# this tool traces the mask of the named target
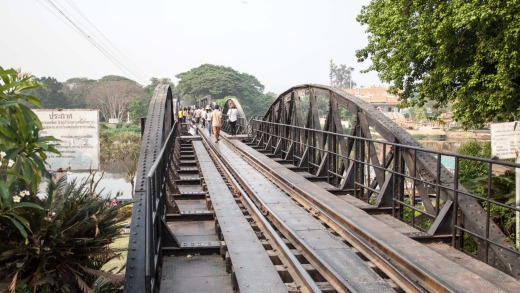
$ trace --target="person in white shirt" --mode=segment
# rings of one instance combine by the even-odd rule
[[[209,136],[213,135],[212,134],[212,129],[211,116],[212,111],[210,106],[209,105],[204,109],[206,110],[204,114],[206,115],[206,119],[208,126]]]
[[[196,134],[196,129],[194,124],[193,123],[189,123],[189,128],[188,132],[193,136],[197,135]]]
[[[232,136],[236,136],[236,126],[238,118],[238,109],[237,109],[235,104],[231,101],[230,102],[230,107],[227,113],[227,114],[231,128],[231,132]]]

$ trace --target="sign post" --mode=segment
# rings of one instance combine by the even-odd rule
[[[491,138],[492,156],[496,156],[500,159],[510,159],[515,158],[515,163],[520,164],[519,152],[520,146],[520,121],[511,122],[491,124]],[[516,183],[515,181],[516,197],[515,203],[517,209],[520,209],[520,168],[515,168],[515,175]],[[520,250],[520,212],[516,211],[516,228],[515,232],[516,248]]]
[[[40,133],[46,136],[53,136],[61,141],[55,148],[61,152],[60,156],[49,152],[47,160],[51,171],[63,172],[70,171],[87,171],[99,169],[100,146],[99,139],[99,117],[98,110],[75,110],[71,109],[55,110],[40,110],[38,109],[34,111],[42,123],[43,129]]]

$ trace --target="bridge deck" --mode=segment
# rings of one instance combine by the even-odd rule
[[[228,145],[218,142],[215,146],[221,156],[231,163],[231,168],[241,175],[257,194],[259,200],[264,203],[272,217],[277,217],[286,229],[303,240],[303,244],[316,252],[317,256],[322,259],[322,265],[328,266],[330,271],[349,283],[357,292],[394,292],[394,290],[361,259],[340,239],[332,234],[316,219],[307,211],[293,201],[287,194],[283,192],[258,171],[240,157]]]
[[[245,185],[251,190],[253,199],[280,233],[293,245],[293,253],[306,260],[301,264],[312,272],[317,270],[328,281],[320,283],[318,276],[316,284],[328,292],[350,291],[363,292],[395,292],[398,285],[386,275],[374,270],[374,263],[360,257],[359,251],[315,215],[321,212],[331,213],[345,226],[367,239],[377,250],[379,246],[411,264],[450,291],[493,292],[517,292],[520,284],[517,280],[446,245],[434,244],[424,245],[406,236],[418,232],[415,228],[407,226],[388,215],[371,215],[364,211],[369,207],[351,196],[343,194],[339,196],[327,191],[330,186],[324,183],[308,181],[308,177],[292,170],[236,139],[215,143],[209,139],[210,145],[226,163],[226,167],[242,177],[241,185]],[[181,214],[169,216],[168,227],[181,244],[180,255],[169,255],[168,248],[164,256],[160,291],[167,292],[300,292],[283,274],[284,267],[273,260],[273,248],[267,248],[271,240],[260,237],[258,231],[251,226],[254,222],[231,191],[228,182],[223,178],[200,138],[191,140],[192,154],[185,150],[181,157],[181,175],[176,181],[179,193],[174,195]],[[277,177],[292,189],[307,196],[316,207],[311,209],[275,183],[272,177]],[[189,243],[208,245],[212,252],[202,253],[194,247],[194,253],[186,255]],[[196,214],[204,215],[199,220],[185,219],[183,215],[192,216]],[[265,169],[262,173],[251,161]],[[200,130],[200,134],[207,137],[207,130]],[[239,148],[245,154],[236,154]],[[214,219],[206,218],[212,212]]]
[[[223,179],[219,175],[218,171],[205,148],[200,141],[194,141],[193,145],[198,158],[200,168],[211,199],[211,202],[228,249],[229,255],[233,264],[234,273],[236,277],[240,292],[287,292],[287,288],[274,267],[265,249],[243,214]]]
[[[144,128],[137,176],[125,281],[125,293],[154,292],[327,292],[520,292],[520,255],[511,246],[504,231],[495,224],[489,211],[496,205],[514,213],[515,208],[471,193],[458,183],[458,161],[469,160],[486,164],[491,172],[497,164],[517,168],[515,164],[475,158],[462,157],[449,153],[425,150],[406,132],[376,109],[359,99],[327,86],[303,85],[291,88],[278,97],[262,119],[254,119],[247,125],[242,110],[239,129],[251,134],[249,146],[242,142],[246,137],[230,137],[223,132],[220,144],[207,140],[208,130],[199,129],[200,136],[187,135],[187,124],[173,122],[180,101],[173,98],[169,86],[161,85],[156,88]],[[453,248],[433,241],[449,239],[455,247],[464,250],[468,243],[468,234],[477,246],[478,261]],[[345,110],[355,115],[347,137],[342,121]],[[399,218],[411,210],[411,227],[406,226],[388,214],[400,214]],[[442,165],[441,158],[455,157],[454,176]],[[328,100],[324,125],[318,105]],[[428,232],[419,231],[424,223],[431,225]],[[225,118],[222,130],[230,129]],[[382,139],[373,139],[373,129]],[[488,201],[483,208],[479,200]],[[435,192],[436,205],[431,201]]]
[[[515,292],[519,290],[520,284],[516,279],[481,262],[477,262],[472,270],[454,262],[436,251],[405,236],[386,224],[338,197],[324,190],[314,183],[309,181],[277,162],[240,141],[230,140],[233,144],[253,157],[261,164],[267,167],[287,184],[305,192],[313,197],[314,201],[341,217],[346,223],[387,247],[411,262],[416,264],[426,272],[434,275],[456,291],[477,292],[497,292],[504,291]],[[456,254],[463,258],[463,253],[451,248],[452,254]],[[223,146],[218,145],[223,153],[229,152]],[[499,275],[501,282],[496,282]]]
[[[160,292],[215,292],[224,293],[233,291],[232,281],[220,254],[210,253],[220,247],[220,242],[214,228],[214,222],[205,200],[206,193],[200,183],[200,175],[199,168],[193,167],[180,167],[180,178],[176,182],[180,193],[175,195],[180,214],[175,215],[169,214],[167,225],[181,245],[181,248],[172,248],[166,249],[163,261]],[[193,149],[189,141],[183,147],[183,154],[181,158],[181,166],[187,161],[193,161]],[[188,250],[184,253],[178,253],[183,249]],[[196,221],[194,217],[200,217]]]
[[[225,265],[222,261],[220,255],[194,255],[189,257],[185,256],[180,257],[168,256],[164,257],[162,272],[161,292],[186,292],[205,293],[209,292],[222,293],[228,293],[233,291],[230,277],[226,270]]]

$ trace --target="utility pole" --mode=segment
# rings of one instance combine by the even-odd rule
[[[352,67],[348,67],[349,72],[349,76],[350,88],[352,91],[352,73],[354,70],[354,68]]]
[[[330,84],[328,85],[332,86],[333,78],[333,71],[334,65],[333,60],[331,57],[329,60],[329,74]]]

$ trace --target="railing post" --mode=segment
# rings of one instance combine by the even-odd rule
[[[146,121],[146,117],[142,117],[141,116],[140,121],[141,137],[143,137],[145,129]]]
[[[144,205],[145,203],[145,286],[146,292],[151,292],[152,272],[151,273],[152,266],[151,261],[152,249],[153,243],[151,243],[152,224],[151,197],[151,193],[152,183],[150,177],[146,177],[146,189]]]

